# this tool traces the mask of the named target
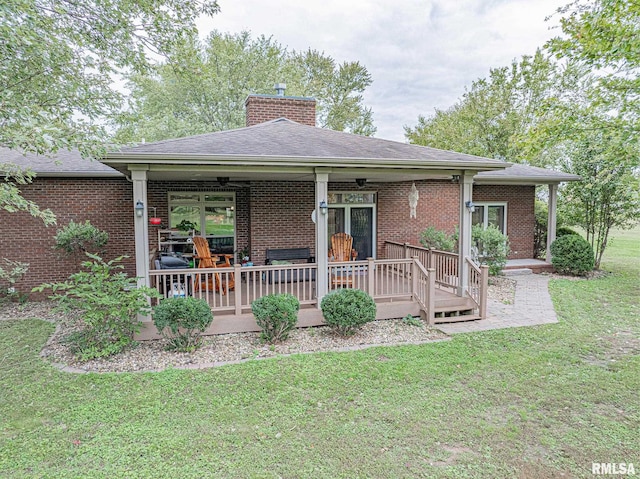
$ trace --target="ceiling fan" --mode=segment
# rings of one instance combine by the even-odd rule
[[[238,183],[230,182],[230,178],[228,177],[218,176],[217,179],[219,186],[224,187],[233,187],[244,188],[249,187],[249,183]]]

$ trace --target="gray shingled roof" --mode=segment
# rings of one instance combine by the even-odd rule
[[[436,162],[493,164],[499,167],[503,162],[471,155],[370,137],[368,137],[300,124],[284,118],[280,118],[253,126],[146,144],[123,149],[115,154],[108,154],[107,159],[141,155],[160,155],[165,158],[173,158],[188,155],[220,156],[289,157],[311,158],[432,161]]]
[[[95,177],[122,176],[122,173],[96,160],[87,159],[83,159],[77,150],[59,150],[54,157],[51,157],[29,153],[25,154],[18,151],[9,149],[4,147],[0,147],[0,163],[12,163],[22,168],[29,168],[41,176],[76,177],[88,176]]]
[[[145,163],[182,158],[201,158],[205,160],[217,158],[231,159],[238,157],[287,158],[303,164],[311,159],[330,159],[338,161],[345,166],[349,166],[348,161],[369,160],[373,165],[377,160],[384,161],[393,160],[411,164],[433,163],[454,168],[463,164],[496,169],[479,173],[476,177],[477,183],[514,183],[539,184],[579,180],[578,176],[551,170],[518,164],[510,165],[502,161],[427,147],[362,136],[304,125],[283,118],[248,127],[144,144],[109,153],[103,161],[119,167],[127,167],[118,164],[130,159],[143,158]],[[78,151],[60,150],[54,158],[31,154],[24,155],[19,152],[0,147],[0,162],[11,162],[23,167],[29,167],[41,176],[82,177],[122,176],[120,172],[106,164],[81,158]]]

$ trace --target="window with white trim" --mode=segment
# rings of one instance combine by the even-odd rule
[[[232,254],[235,250],[235,192],[169,192],[168,196],[169,216],[169,223],[171,228],[175,228],[183,221],[194,223],[196,233],[207,238],[212,252],[220,254]]]
[[[490,225],[495,225],[503,234],[507,234],[507,202],[501,202],[493,203],[491,202],[474,202],[475,210],[472,214],[472,225],[481,224],[485,229]]]

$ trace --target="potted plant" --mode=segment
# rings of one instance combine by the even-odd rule
[[[243,265],[253,265],[248,263],[250,263],[250,253],[248,249],[249,248],[243,248],[239,253],[240,258],[242,266]]]

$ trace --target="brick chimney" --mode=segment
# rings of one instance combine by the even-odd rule
[[[279,83],[275,85],[277,95],[249,95],[245,101],[246,117],[246,127],[251,126],[268,121],[283,117],[302,124],[311,126],[315,126],[316,112],[316,102],[314,98],[298,97],[290,97],[284,96],[284,90],[287,85]]]

